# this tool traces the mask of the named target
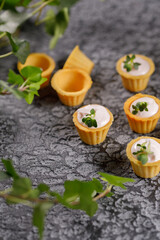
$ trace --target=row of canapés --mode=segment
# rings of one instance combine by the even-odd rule
[[[82,103],[87,92],[92,85],[90,74],[95,64],[76,46],[71,53],[64,65],[63,69],[57,71],[54,75],[51,81],[51,85],[56,91],[62,103],[69,106],[76,106]],[[97,104],[88,105],[81,108],[76,111],[73,116],[73,120],[81,139],[86,143],[92,145],[98,144],[104,141],[107,135],[109,129],[113,121],[113,114],[106,108]],[[124,110],[128,119],[131,129],[138,133],[148,133],[154,130],[160,116],[160,103],[159,99],[153,96],[140,94],[136,94],[127,100],[124,105]],[[131,162],[134,171],[139,176],[147,178],[156,176],[160,170],[160,140],[155,138],[148,138],[144,136],[130,142],[127,147],[127,155]],[[151,59],[141,55],[127,55],[118,60],[116,68],[122,78],[122,82],[125,88],[133,92],[137,92],[145,89],[148,83],[150,76],[154,71],[155,67]],[[49,72],[53,71],[55,65],[52,59],[48,59],[46,55],[34,53],[29,56],[25,64],[26,65],[32,65],[41,67],[48,80],[45,86],[49,81]],[[18,64],[18,70],[25,66]]]

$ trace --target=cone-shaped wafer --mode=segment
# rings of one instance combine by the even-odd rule
[[[71,68],[77,69],[81,69],[88,73],[89,74],[91,74],[91,72],[94,66],[94,64],[79,48],[79,46],[76,46],[71,53],[65,63],[63,68],[66,69],[73,69]]]

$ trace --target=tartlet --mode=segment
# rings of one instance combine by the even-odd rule
[[[106,137],[109,129],[112,124],[113,120],[113,116],[111,112],[106,108],[100,105],[96,104],[92,104],[90,105],[84,106],[77,110],[73,115],[73,121],[75,125],[81,139],[81,140],[87,144],[91,145],[95,145],[101,143],[105,140]],[[91,108],[94,106],[99,106],[103,107],[106,111],[108,115],[108,121],[104,126],[95,128],[91,128],[86,125],[87,126],[82,125],[78,119],[78,111],[80,110],[84,110],[82,109],[89,106],[91,106]]]
[[[141,75],[142,74],[135,76],[130,74],[130,72],[125,71],[123,68],[123,63],[126,59],[127,56],[126,55],[121,58],[117,61],[116,68],[117,71],[121,77],[123,86],[128,90],[132,92],[136,92],[144,90],[146,88],[151,75],[152,75],[155,70],[155,66],[153,62],[150,58],[147,57],[142,55],[136,54],[136,58],[137,57],[145,61],[149,64],[149,69],[146,73]],[[130,57],[133,54],[129,54]]]
[[[52,87],[57,93],[61,102],[66,105],[69,106],[75,106],[80,105],[83,101],[87,92],[91,87],[92,86],[92,82],[91,78],[87,73],[82,70],[78,69],[61,69],[55,73],[51,80],[51,85]]]
[[[155,128],[158,121],[160,117],[160,101],[159,99],[155,97],[150,95],[140,93],[133,96],[126,100],[126,101],[124,104],[124,110],[126,115],[131,129],[136,132],[139,133],[148,133],[152,132]],[[130,110],[130,108],[133,102],[141,98],[143,98],[145,97],[153,99],[158,106],[158,110],[157,111],[153,116],[147,117],[140,117],[133,114]]]
[[[158,139],[153,137],[149,137],[141,136],[143,137],[139,137],[133,140],[127,145],[126,152],[127,156],[129,159],[131,163],[133,170],[137,176],[139,176],[143,178],[151,178],[157,175],[160,171],[160,160],[152,162],[147,162],[147,163],[143,165],[141,162],[142,161],[137,160],[136,156],[132,154],[132,146],[137,142],[140,140],[144,139],[144,141],[148,139],[151,139],[155,141],[160,144],[160,139]]]
[[[79,48],[79,46],[76,46],[72,51],[68,58],[67,59],[65,63],[63,68],[66,69],[80,69],[84,71],[89,74],[91,74],[93,67],[94,69],[94,64]]]
[[[56,65],[54,60],[51,57],[44,53],[31,53],[27,58],[25,64],[23,64],[19,62],[17,63],[17,67],[19,71],[20,72],[22,68],[26,67],[27,66],[34,66],[39,67],[43,70],[42,75],[43,78],[47,78],[47,80],[41,85],[41,89],[48,86],[49,85],[49,81],[52,73],[55,68]]]

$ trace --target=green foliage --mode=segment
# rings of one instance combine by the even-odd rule
[[[83,118],[82,121],[84,123],[89,127],[93,127],[92,126],[96,128],[97,126],[97,121],[93,118],[95,118],[95,110],[93,109],[91,109],[90,114],[87,114],[86,117]]]
[[[133,68],[134,69],[138,70],[138,68],[141,64],[137,62],[134,62],[135,56],[136,55],[132,55],[131,58],[128,54],[126,58],[126,60],[124,62],[124,68],[128,71],[126,72],[130,72]]]
[[[3,0],[0,0],[0,6],[3,2],[3,1],[5,2],[4,3],[3,9],[9,9],[16,10],[14,9],[18,6],[22,6],[25,7],[32,1],[30,0],[4,0],[6,1]]]
[[[120,177],[112,175],[105,173],[99,172],[99,173],[102,177],[101,179],[104,181],[108,182],[111,186],[112,185],[120,187],[124,189],[126,189],[126,186],[125,188],[124,183],[129,182],[134,182],[135,180],[133,179]]]
[[[77,180],[69,181],[65,181],[64,186],[65,190],[62,196],[56,192],[50,191],[50,187],[42,182],[35,188],[32,187],[32,183],[30,179],[19,176],[19,175],[14,168],[11,160],[2,159],[2,162],[7,172],[1,171],[0,174],[0,179],[5,180],[8,176],[12,177],[13,181],[12,187],[0,192],[0,197],[6,199],[7,203],[12,204],[21,204],[29,206],[33,208],[33,217],[32,221],[34,226],[38,228],[40,239],[43,239],[43,234],[45,222],[45,217],[48,212],[54,205],[59,203],[69,208],[74,209],[79,209],[84,211],[90,216],[94,215],[98,208],[97,199],[104,197],[110,197],[114,194],[110,191],[112,186],[118,186],[125,189],[124,183],[129,182],[134,182],[133,179],[118,177],[104,173],[98,173],[104,178],[100,178],[106,182],[107,182],[107,186],[104,190],[102,184],[99,180],[94,178],[90,181],[81,181]]]
[[[38,91],[40,88],[41,84],[43,84],[47,79],[41,77],[42,71],[40,68],[32,66],[26,66],[21,70],[20,74],[16,74],[14,71],[10,70],[9,71],[8,78],[8,82],[7,82],[0,80],[0,85],[1,89],[0,90],[0,94],[7,94],[12,93],[16,97],[19,99],[24,98],[28,104],[31,104],[33,100],[35,95],[39,96]]]
[[[69,13],[68,8],[62,8],[56,15],[52,9],[48,10],[46,17],[46,19],[47,19],[45,24],[47,33],[53,36],[50,42],[50,48],[54,48],[58,40],[64,33],[68,25],[69,21]]]
[[[11,34],[8,32],[6,33],[11,45],[13,54],[17,57],[20,62],[24,64],[26,60],[26,59],[28,56],[30,51],[30,47],[28,42],[24,40],[21,40],[13,38]]]
[[[134,110],[133,109],[132,114],[136,115],[138,112],[139,110],[141,112],[145,110],[146,111],[148,111],[147,105],[149,104],[146,102],[139,102],[135,105],[132,105],[132,107]]]
[[[137,156],[137,159],[143,164],[141,165],[145,165],[148,161],[148,156],[149,154],[153,154],[153,152],[151,152],[151,145],[150,147],[151,143],[149,141],[148,146],[146,146],[147,142],[145,142],[141,144],[137,144],[137,147],[139,147],[139,150],[137,152],[133,152],[133,155]]]

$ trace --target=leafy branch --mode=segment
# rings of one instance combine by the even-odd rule
[[[129,72],[133,69],[138,70],[138,68],[141,64],[137,62],[134,62],[135,56],[136,55],[132,55],[131,57],[128,55],[127,54],[126,60],[124,62],[124,67],[127,71],[128,72]]]
[[[85,123],[88,127],[92,127],[92,126],[96,128],[97,126],[97,121],[93,118],[95,118],[95,111],[96,110],[92,109],[90,110],[90,114],[86,114],[86,117],[82,118],[82,122]]]
[[[28,104],[31,104],[34,98],[34,94],[35,95],[39,96],[38,91],[40,88],[41,84],[43,84],[47,79],[41,77],[42,70],[40,68],[32,66],[26,66],[21,70],[20,74],[16,74],[13,70],[10,69],[9,71],[8,78],[7,82],[2,80],[0,80],[0,93],[1,95],[5,95],[12,94],[19,99],[24,98]]]
[[[148,161],[148,156],[149,154],[153,154],[153,151],[152,153],[150,147],[151,143],[149,141],[148,146],[146,146],[147,142],[145,142],[141,144],[137,144],[137,147],[139,147],[139,150],[137,152],[133,152],[133,155],[136,155],[138,160],[141,161],[142,165],[145,165]]]
[[[77,180],[69,181],[65,181],[64,186],[65,191],[62,196],[58,192],[51,191],[49,186],[43,183],[41,183],[35,188],[32,187],[32,183],[30,179],[22,177],[18,174],[12,164],[11,160],[2,159],[2,162],[5,168],[5,171],[0,171],[0,180],[5,180],[9,178],[13,179],[11,187],[0,192],[0,197],[5,199],[8,204],[21,204],[26,205],[33,208],[33,216],[32,221],[34,226],[38,228],[40,239],[44,238],[43,237],[44,225],[45,217],[48,212],[53,206],[57,204],[61,204],[66,207],[73,209],[79,209],[85,211],[89,216],[93,216],[96,212],[98,208],[97,200],[98,200],[104,197],[110,197],[114,194],[111,190],[113,186],[117,186],[125,189],[127,188],[123,185],[127,182],[134,182],[134,179],[119,177],[115,176],[104,173],[99,172],[102,181],[106,183],[105,189],[100,180],[94,178],[90,181],[81,181]]]
[[[148,107],[147,109],[148,103],[146,102],[139,102],[135,105],[132,105],[132,107],[134,110],[133,109],[132,114],[136,115],[139,111],[141,112],[145,110],[146,111],[148,111]]]

